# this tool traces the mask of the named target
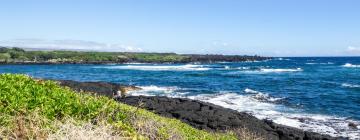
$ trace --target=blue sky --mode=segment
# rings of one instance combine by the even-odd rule
[[[150,0],[42,0],[1,0],[0,5],[0,45],[27,47],[54,48],[71,48],[99,50],[165,52],[190,53],[253,54],[272,56],[348,56],[360,55],[360,1],[356,0]]]

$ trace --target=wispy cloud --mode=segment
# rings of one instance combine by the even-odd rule
[[[349,46],[346,51],[347,52],[351,54],[359,54],[360,56],[360,47]]]
[[[225,42],[218,41],[214,41],[213,43],[212,41],[212,45],[218,47],[219,46],[224,47],[229,46],[229,43]]]
[[[142,49],[132,45],[120,44],[112,44],[96,42],[92,41],[76,40],[55,40],[33,39],[14,39],[12,40],[8,40],[0,41],[0,46],[5,46],[14,47],[43,49],[60,50],[79,50],[100,51],[116,51],[121,52],[119,51],[132,52],[138,52],[143,51]]]

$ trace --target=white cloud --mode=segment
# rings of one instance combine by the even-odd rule
[[[360,54],[360,47],[349,46],[346,51],[347,52],[351,54]]]
[[[120,44],[113,44],[101,43],[92,41],[76,40],[53,40],[33,39],[16,39],[12,40],[8,40],[0,41],[0,46],[18,47],[25,48],[39,49],[58,50],[78,50],[99,51],[103,51],[107,52],[112,51],[123,52],[121,51],[130,52],[135,52],[144,51],[140,48],[136,47],[132,45]]]
[[[356,47],[350,46],[346,49],[349,51],[360,51],[360,47]]]
[[[218,46],[223,47],[229,46],[229,43],[225,42],[214,41],[213,43],[212,41],[212,45],[218,47]]]

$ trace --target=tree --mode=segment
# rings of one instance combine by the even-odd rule
[[[0,53],[6,53],[10,50],[8,48],[4,47],[0,47]]]
[[[0,53],[0,61],[6,61],[10,59],[11,57],[9,53]]]
[[[14,51],[12,51],[11,50],[10,55],[12,59],[16,59],[20,57],[22,54],[22,53]]]
[[[13,47],[12,50],[18,52],[25,52],[25,50],[21,48],[15,47]]]

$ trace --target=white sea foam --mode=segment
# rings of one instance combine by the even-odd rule
[[[343,67],[354,68],[360,68],[360,65],[356,65],[349,63],[347,63],[343,65]]]
[[[248,67],[237,67],[239,68],[235,68],[241,71],[233,71],[221,74],[224,75],[232,75],[249,74],[261,74],[278,73],[287,73],[300,72],[304,70],[300,68],[292,69],[276,69],[266,68],[256,69],[252,69]]]
[[[258,61],[254,60],[252,61],[243,61],[246,63],[255,63],[262,62],[266,62],[266,60],[262,61]]]
[[[128,63],[123,63],[126,64],[136,65],[145,64],[150,64],[148,63],[144,63],[134,62],[130,62]]]
[[[136,90],[134,91],[130,91],[129,94],[135,96],[141,96],[139,95],[146,96],[151,96],[162,95],[166,96],[172,94],[174,94],[175,91],[179,89],[178,87],[174,86],[167,87],[163,87],[151,85],[149,86],[138,86],[142,89],[137,91]]]
[[[331,65],[335,63],[329,62],[325,63],[306,63],[304,64],[311,65]]]
[[[360,88],[360,85],[353,84],[345,83],[344,83],[343,82],[342,87],[355,88]]]
[[[231,62],[224,61],[222,62],[216,62],[222,64],[233,63]]]
[[[360,137],[360,130],[355,130],[348,127],[348,123],[352,122],[360,126],[360,121],[349,120],[342,118],[330,116],[314,114],[306,114],[299,111],[282,105],[269,103],[270,102],[262,102],[253,98],[251,96],[241,95],[234,93],[226,93],[224,94],[207,94],[192,96],[187,98],[208,102],[228,108],[230,108],[242,112],[247,112],[251,114],[260,119],[268,119],[272,120],[276,123],[294,127],[305,130],[310,131],[337,136],[349,137],[353,139]],[[260,93],[257,91],[248,89],[247,92],[252,93]],[[299,112],[297,113],[284,113],[286,112]]]
[[[258,100],[260,101],[271,102],[275,102],[283,99],[285,98],[279,98],[271,97],[269,94],[254,90],[247,88],[243,91],[246,93],[251,94],[255,94],[251,96],[253,97],[253,98]]]
[[[300,68],[295,68],[297,69],[260,69],[261,72],[270,73],[274,73],[289,72],[295,72],[304,71]]]
[[[266,68],[263,67],[259,69],[252,69],[249,67],[238,67],[234,69],[242,70],[240,71],[234,71],[226,73],[224,74],[227,75],[236,75],[244,73],[251,74],[259,74],[276,73],[285,73],[296,72],[300,72],[304,70],[300,68],[292,69],[288,69],[272,68],[268,68],[268,66],[266,66]]]
[[[261,93],[260,92],[247,88],[243,91],[246,93],[250,93],[255,94]]]
[[[359,126],[360,122],[359,121],[351,120],[344,118],[315,114],[309,114],[303,113],[298,109],[290,108],[280,104],[276,104],[269,102],[264,102],[255,98],[254,99],[254,95],[262,95],[267,94],[258,91],[247,88],[243,91],[248,94],[243,95],[235,93],[227,92],[221,92],[217,94],[203,94],[191,96],[186,96],[186,93],[177,92],[181,88],[175,87],[166,87],[148,86],[144,86],[142,91],[134,91],[130,94],[135,95],[139,95],[154,96],[153,92],[159,93],[163,93],[162,96],[187,98],[211,103],[228,108],[236,110],[242,112],[247,112],[251,114],[260,119],[268,119],[272,120],[276,123],[280,124],[294,127],[305,130],[310,131],[316,132],[324,134],[328,134],[332,136],[338,136],[349,137],[352,139],[356,139],[360,137],[360,127],[356,129],[349,128],[348,124],[351,122]]]
[[[95,68],[99,68],[116,69],[125,69],[136,70],[153,71],[204,71],[209,70],[212,68],[208,68],[204,65],[196,65],[189,64],[185,65],[127,65],[115,66],[97,67]]]
[[[275,59],[278,60],[282,61],[285,60],[286,61],[290,61],[292,59],[279,58]]]
[[[251,68],[249,67],[238,67],[234,69],[246,70],[249,70]]]

